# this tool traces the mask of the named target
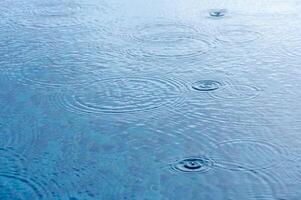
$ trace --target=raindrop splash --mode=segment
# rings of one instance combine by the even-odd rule
[[[212,17],[218,18],[223,17],[226,15],[227,11],[226,9],[214,9],[209,11],[209,15]]]
[[[212,160],[206,157],[189,157],[181,160],[179,160],[171,164],[171,168],[176,171],[187,172],[196,172],[201,173],[209,171],[213,167],[214,163]]]
[[[200,80],[202,81],[198,81],[194,83],[193,82],[192,88],[199,91],[211,91],[219,89],[222,84],[220,82],[212,80]]]

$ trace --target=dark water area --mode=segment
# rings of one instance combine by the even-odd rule
[[[301,200],[301,89],[301,0],[263,0],[259,1],[243,0],[181,0],[125,1],[109,0],[1,0],[0,6],[0,200],[7,200],[246,200]]]

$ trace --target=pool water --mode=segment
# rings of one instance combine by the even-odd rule
[[[0,200],[7,200],[245,200],[301,200],[301,67],[301,0],[230,0],[154,0],[150,1],[132,0],[30,0],[1,0],[0,6]]]

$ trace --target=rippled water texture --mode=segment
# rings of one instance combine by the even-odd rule
[[[1,0],[0,6],[0,200],[301,200],[301,174],[301,89],[301,1],[297,0],[230,0],[154,0],[150,1],[132,0],[30,0]]]

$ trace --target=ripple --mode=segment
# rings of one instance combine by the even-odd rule
[[[21,82],[22,81],[23,83],[40,85],[45,86],[54,86],[71,85],[69,84],[76,85],[83,84],[87,82],[91,81],[91,78],[95,77],[93,73],[83,70],[85,69],[75,68],[74,66],[68,65],[61,66],[61,64],[55,65],[57,64],[53,63],[49,65],[45,65],[35,66],[36,65],[32,63],[20,69]]]
[[[134,48],[129,50],[129,54],[136,57],[146,57],[169,58],[174,58],[172,59],[187,57],[191,57],[199,55],[206,53],[210,50],[215,46],[213,42],[208,35],[202,33],[196,29],[187,25],[179,24],[170,24],[158,24],[148,25],[141,28],[138,28],[138,32],[132,36],[132,40],[136,41]]]
[[[39,188],[29,181],[28,180],[21,177],[6,175],[0,174],[0,189],[1,187],[0,194],[0,198],[4,200],[15,199],[34,199],[32,200],[39,199],[44,199],[42,192],[43,191],[39,191]]]
[[[258,100],[246,101],[214,101],[214,99],[210,101],[210,93],[196,96],[196,98],[186,100],[186,104],[179,109],[174,109],[174,112],[192,121],[195,121],[205,123],[223,124],[227,126],[236,125],[242,125],[248,127],[257,127],[262,126],[266,127],[268,126],[283,127],[298,126],[300,123],[300,121],[295,108],[295,112],[292,112],[291,108],[285,107],[281,107],[275,108],[265,104],[259,107],[257,104]]]
[[[285,57],[299,59],[301,55],[301,38],[298,36],[294,36],[296,37],[284,37],[281,42],[279,46],[278,45],[279,49],[274,49],[277,51],[277,55],[280,57],[287,56]]]
[[[261,90],[258,88],[254,86],[246,85],[223,85],[219,90],[215,91],[214,91],[210,93],[211,97],[218,99],[229,100],[247,100],[255,98],[260,94]]]
[[[180,82],[170,79],[163,79],[135,77],[124,77],[120,78],[113,78],[97,81],[84,87],[80,88],[71,95],[67,96],[62,102],[63,106],[72,110],[90,113],[119,113],[130,112],[154,109],[165,106],[173,106],[182,102],[183,100],[181,93],[185,86]]]
[[[1,127],[0,134],[0,146],[5,147],[13,146],[17,145],[17,146],[22,148],[23,150],[33,148],[30,146],[28,146],[28,144],[32,144],[37,141],[41,133],[41,131],[38,127],[38,123],[36,119],[31,116],[27,115],[27,116],[20,115],[18,111],[6,110],[6,115],[5,119],[0,120],[5,124]],[[8,95],[7,98],[8,98],[7,102],[14,102],[14,105],[18,104]],[[16,106],[16,110],[20,109],[18,108],[20,107]],[[2,104],[1,99],[0,102]]]
[[[171,23],[168,23],[164,24],[153,24],[147,25],[140,27],[132,37],[138,41],[148,43],[157,43],[172,42],[172,43],[181,41],[186,38],[181,38],[187,34],[193,33],[197,33],[197,29],[188,25],[182,24]]]
[[[236,139],[238,140],[233,140],[222,142],[216,145],[216,148],[212,151],[211,157],[217,162],[216,166],[232,170],[257,170],[271,168],[278,166],[283,162],[284,150],[281,146],[264,141],[244,139]]]
[[[124,141],[125,137],[127,142],[126,149],[130,152],[135,152],[142,155],[147,154],[154,157],[157,160],[169,160],[163,165],[165,166],[183,158],[183,154],[188,156],[192,152],[198,152],[201,156],[204,152],[200,152],[200,148],[204,151],[213,148],[209,145],[213,142],[209,133],[207,136],[207,128],[206,124],[200,123],[191,123],[191,120],[187,120],[183,116],[164,110],[160,110],[150,117],[148,116],[141,119],[136,123],[124,131],[121,137]]]
[[[282,184],[276,181],[273,176],[269,177],[261,171],[259,172],[250,170],[243,173],[238,173],[237,171],[225,170],[219,170],[212,170],[206,173],[185,173],[185,175],[172,173],[168,172],[161,174],[160,189],[161,194],[167,199],[227,199],[231,200],[238,199],[253,199],[254,196],[276,196],[276,192],[278,193],[277,189],[279,189]],[[200,188],[202,188],[202,192],[200,192]],[[225,192],[225,188],[227,188],[227,192]]]
[[[79,197],[79,199],[96,199],[106,198],[111,199],[113,195],[117,195],[117,187],[113,187],[111,182],[106,179],[102,171],[104,167],[103,164],[109,162],[102,159],[102,165],[97,167],[93,164],[88,164],[83,159],[77,160],[77,157],[74,158],[74,152],[64,152],[64,156],[68,155],[68,159],[63,159],[56,155],[45,152],[45,145],[43,150],[33,155],[31,151],[27,151],[26,157],[16,152],[16,150],[10,147],[4,148],[0,148],[0,199],[10,200],[11,199],[31,199],[35,200],[58,199],[68,199],[72,197]]]
[[[221,85],[221,83],[217,81],[211,80],[200,80],[202,81],[198,81],[194,83],[193,82],[192,88],[199,91],[211,91],[219,89],[219,88]]]
[[[26,169],[23,165],[25,158],[21,155],[15,152],[14,148],[9,147],[5,148],[0,148],[0,189],[1,187],[0,194],[0,199],[45,199],[44,192],[44,188],[36,182],[30,178],[25,177],[24,174]]]
[[[181,160],[175,161],[177,162],[173,163],[170,165],[173,170],[184,172],[196,172],[200,173],[209,171],[213,167],[214,163],[211,159],[204,157],[189,157]]]
[[[102,160],[102,165],[96,167],[95,163],[89,165],[83,164],[79,165],[75,164],[70,168],[72,166],[64,167],[63,171],[54,174],[56,175],[55,179],[60,186],[63,186],[64,193],[68,192],[70,197],[81,199],[104,199],[102,198],[109,199],[119,199],[119,190],[120,188],[116,182],[118,178],[116,177],[112,180],[108,179],[113,177],[111,173],[111,175],[104,169],[105,165],[111,169],[114,168],[113,164],[109,165],[106,161]]]
[[[220,42],[236,44],[242,44],[249,43],[253,42],[262,38],[262,34],[250,28],[243,26],[231,26],[227,27],[227,26],[223,28],[225,29],[220,30],[218,34],[217,38]]]
[[[98,67],[85,66],[89,64],[87,60],[90,54],[85,55],[86,51],[82,54],[74,52],[73,50],[64,54],[60,53],[61,49],[57,49],[57,52],[53,52],[56,51],[50,47],[49,47],[47,52],[46,48],[42,50],[37,51],[33,51],[27,52],[27,55],[22,58],[19,64],[15,64],[7,68],[3,69],[4,74],[10,78],[19,82],[26,85],[43,86],[41,87],[50,86],[55,87],[62,86],[79,85],[86,84],[94,79],[95,81],[96,75],[92,72]],[[46,54],[39,55],[43,53]]]
[[[0,148],[0,173],[15,173],[21,170],[23,170],[23,166],[22,163],[25,159],[22,155],[15,152],[14,148],[10,147],[5,147],[7,148]]]
[[[91,22],[96,22],[103,17],[103,14],[108,11],[108,7],[106,4],[102,3],[95,5],[93,4],[77,3],[70,1],[62,1],[56,0],[51,2],[47,1],[39,1],[28,3],[20,2],[14,3],[14,6],[10,12],[8,16],[11,16],[12,20],[16,23],[30,28],[47,28],[64,27],[77,26]]]
[[[0,71],[5,71],[7,67],[2,67],[4,66],[8,66],[18,62],[18,56],[23,54],[26,53],[32,49],[32,45],[28,45],[28,41],[27,34],[24,32],[21,33],[21,31],[16,29],[16,27],[10,26],[6,26],[2,25],[4,26],[0,26],[0,39],[1,37],[0,46],[0,52],[1,58],[0,62],[1,66]]]

